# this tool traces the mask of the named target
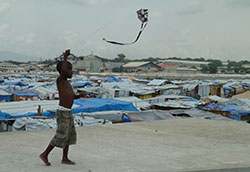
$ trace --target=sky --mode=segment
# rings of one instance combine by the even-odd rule
[[[169,57],[196,58],[200,57],[225,60],[250,60],[250,23],[248,18],[250,17],[250,0],[44,0],[40,1],[36,0],[0,0],[0,52],[3,51],[18,53],[33,57],[34,60],[53,58],[59,55],[66,49],[71,49],[72,53],[78,56],[84,56],[92,53],[105,58],[113,59],[120,53],[125,54],[127,59],[138,59],[152,57],[158,57],[165,58]],[[137,35],[141,24],[136,15],[136,11],[141,8],[145,8],[149,9],[149,22],[138,42],[132,45],[126,46],[119,46],[106,43],[101,39],[106,38],[112,40],[123,42],[132,42]],[[21,59],[11,59],[11,56],[9,60],[23,60]]]

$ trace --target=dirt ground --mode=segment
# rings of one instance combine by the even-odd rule
[[[53,166],[47,167],[42,163],[38,156],[45,148],[54,134],[55,130],[38,131],[28,132],[4,132],[0,133],[0,141],[1,145],[0,154],[0,171],[3,172],[53,172],[57,171],[64,172],[115,172],[119,171],[130,172],[192,171],[199,170],[224,169],[243,167],[250,167],[250,124],[234,121],[230,122],[226,121],[205,120],[191,119],[172,119],[157,121],[128,123],[109,125],[83,127],[77,128],[78,138],[78,143],[70,148],[70,158],[76,162],[75,166],[64,165],[60,163],[62,154],[62,150],[57,148],[51,154],[49,159]]]

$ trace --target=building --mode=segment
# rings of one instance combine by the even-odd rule
[[[185,67],[178,67],[176,71],[177,73],[184,74],[194,74],[201,73],[198,69]]]
[[[177,71],[177,65],[175,64],[156,64],[161,67],[162,71],[169,73],[176,73]]]
[[[123,63],[119,62],[105,62],[103,66],[104,67],[104,71],[111,72],[112,72],[112,69],[116,68],[120,69],[122,67]]]
[[[17,65],[10,63],[2,62],[4,63],[0,63],[0,72],[7,73],[23,73],[26,71],[21,67],[20,67]]]
[[[124,71],[131,72],[144,72],[142,73],[153,72],[160,71],[161,67],[157,65],[152,62],[130,62],[122,66]]]
[[[31,92],[26,92],[18,91],[16,92],[11,92],[13,95],[13,99],[14,101],[18,101],[33,100],[37,100],[39,99],[39,95],[35,93]]]
[[[103,64],[104,59],[96,55],[92,54],[90,54],[90,55],[82,57],[77,60],[75,68],[79,71],[94,72],[99,72],[104,70],[104,64],[103,66],[104,62]]]
[[[174,64],[178,67],[194,68],[200,67],[202,65],[207,65],[211,62],[201,61],[193,61],[177,60],[163,60],[162,63],[165,64]]]
[[[201,65],[206,65],[206,66],[211,62],[199,61],[194,61],[176,60],[162,60],[162,64],[157,64],[162,67],[163,71],[170,73],[175,73],[188,74],[192,74],[201,73]]]
[[[35,73],[43,71],[42,70],[40,67],[34,64],[22,64],[24,65],[20,65],[24,70],[25,72],[30,73]]]

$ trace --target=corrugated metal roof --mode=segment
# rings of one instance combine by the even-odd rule
[[[208,65],[210,62],[202,61],[192,61],[178,60],[163,60],[163,62],[168,63],[168,62],[171,63],[175,63],[175,64],[179,63],[188,64],[199,64],[197,65],[202,64]]]
[[[196,69],[183,67],[180,67],[176,69],[179,71],[198,71]]]
[[[114,98],[116,99],[126,101],[133,103],[133,104],[136,108],[140,110],[143,109],[149,109],[151,105],[147,102],[136,97],[130,96],[132,97],[124,97]]]
[[[149,62],[130,62],[122,66],[126,68],[139,67],[146,64],[151,63]]]
[[[11,95],[11,94],[5,91],[0,89],[0,95],[2,96],[6,96]]]
[[[45,111],[49,110],[52,111],[56,111],[57,105],[58,107],[59,100],[49,100],[51,101],[46,100],[44,101],[22,101],[14,102],[0,103],[0,108],[2,112],[9,113],[12,115],[19,114],[23,114],[31,112],[37,112],[38,106],[39,105],[41,105],[42,110]]]
[[[177,65],[175,64],[156,64],[162,68],[166,68]]]
[[[151,81],[146,85],[149,86],[158,86],[162,85],[167,81],[165,80],[155,79]]]
[[[195,89],[195,87],[199,84],[197,83],[193,82],[195,83],[191,83],[185,84],[183,86],[183,90],[190,91],[194,89]]]

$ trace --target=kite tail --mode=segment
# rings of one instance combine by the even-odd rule
[[[104,40],[105,42],[117,45],[130,45],[136,43],[139,39],[143,31],[147,25],[147,22],[141,24],[141,28],[136,38],[133,42],[129,43],[123,43],[114,41],[108,40],[105,38],[103,38],[103,42]]]

